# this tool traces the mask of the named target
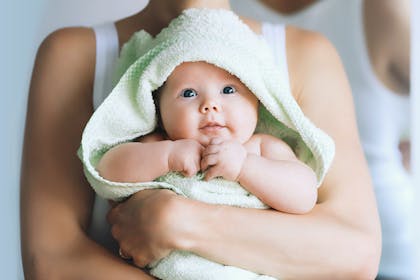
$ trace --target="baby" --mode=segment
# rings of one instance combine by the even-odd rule
[[[317,196],[317,182],[315,173],[307,166],[297,159],[290,147],[282,140],[266,134],[253,134],[257,125],[259,101],[249,89],[236,77],[224,70],[206,62],[184,62],[175,68],[162,87],[155,91],[154,98],[159,118],[159,128],[154,132],[142,137],[137,141],[117,145],[104,154],[96,167],[101,176],[108,180],[116,182],[146,182],[157,180],[171,183],[176,186],[179,181],[173,181],[173,176],[164,177],[166,173],[177,172],[189,177],[196,175],[200,171],[204,172],[204,180],[209,181],[216,177],[221,177],[226,180],[237,182],[266,205],[279,211],[297,214],[302,214],[311,210],[316,202]],[[181,275],[181,279],[196,279],[195,271],[206,271],[206,267],[216,267],[211,261],[188,253],[175,251],[167,257],[163,265],[152,265],[151,274],[161,279],[173,279],[173,275]],[[220,264],[216,269],[208,270],[215,276],[211,279],[229,278],[228,273],[235,272],[233,278],[243,275],[242,279],[256,279],[252,272],[232,267],[227,270]],[[193,259],[200,260],[188,266],[190,271],[184,271],[185,265],[183,261]],[[257,276],[263,279],[272,279],[267,276]],[[201,188],[199,184],[191,188]]]
[[[218,177],[237,182],[249,192],[253,194],[270,207],[280,211],[297,214],[302,214],[311,210],[316,202],[317,194],[317,182],[315,172],[296,158],[289,146],[280,139],[264,134],[254,134],[257,123],[259,101],[239,79],[226,71],[206,62],[185,62],[175,68],[164,84],[155,94],[155,100],[160,116],[160,129],[151,134],[142,137],[136,142],[131,142],[118,145],[108,151],[98,163],[97,169],[102,176],[110,181],[123,182],[146,182],[154,180],[168,172],[175,171],[189,177],[201,171],[205,172],[204,179],[209,180]]]

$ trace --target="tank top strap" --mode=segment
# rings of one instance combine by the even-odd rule
[[[112,78],[114,69],[119,53],[119,43],[118,34],[114,22],[107,22],[93,27],[96,39],[96,61],[94,82],[93,95],[93,105],[95,110],[100,105],[112,89]]]
[[[94,31],[96,39],[96,54],[95,73],[93,91],[93,108],[96,110],[112,90],[112,77],[119,54],[119,45],[118,34],[115,25],[111,22],[101,24],[91,27]],[[97,242],[112,251],[116,252],[118,249],[118,245],[113,239],[110,233],[110,228],[105,218],[110,206],[106,200],[96,195],[92,213],[92,219],[89,228],[89,235]]]
[[[274,57],[275,63],[279,68],[281,72],[281,76],[284,81],[289,91],[290,89],[289,75],[288,68],[286,47],[286,26],[283,24],[275,24],[266,22],[262,22],[262,27],[261,34],[271,48]]]

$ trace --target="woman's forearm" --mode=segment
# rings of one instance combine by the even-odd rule
[[[155,279],[148,275],[138,268],[125,263],[120,259],[109,252],[94,242],[81,232],[79,234],[75,234],[73,240],[61,248],[44,246],[42,250],[32,251],[25,251],[24,259],[25,275],[25,279],[40,279],[44,280],[53,279],[88,279],[92,280],[119,279],[131,279],[135,280],[148,279]]]
[[[264,274],[272,275],[284,279],[370,279],[375,268],[380,240],[374,231],[366,230],[362,227],[345,223],[342,219],[329,215],[330,211],[326,211],[323,205],[318,205],[307,215],[292,215],[270,210],[261,210],[209,205],[194,201],[190,201],[189,224],[195,225],[187,235],[190,239],[180,242],[183,250],[189,250],[204,257],[221,263],[244,268]]]

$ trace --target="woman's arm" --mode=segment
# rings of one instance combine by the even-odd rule
[[[364,20],[367,46],[369,51],[370,61],[377,76],[386,86],[398,94],[403,94],[405,95],[410,93],[410,20],[410,0],[394,1],[368,0],[370,1],[364,1]],[[402,139],[399,146],[402,157],[403,164],[406,169],[410,170],[410,139]]]
[[[72,28],[56,31],[44,40],[38,52],[33,72],[29,96],[21,179],[21,233],[23,265],[26,279],[150,279],[142,271],[125,263],[91,240],[86,233],[92,209],[93,194],[83,175],[81,163],[76,154],[80,142],[82,130],[92,112],[92,88],[95,60],[95,36],[89,28]]]
[[[287,32],[287,43],[289,70],[293,91],[304,112],[314,123],[333,137],[336,144],[336,155],[331,168],[319,190],[318,203],[311,212],[305,215],[293,215],[270,210],[260,210],[210,205],[173,195],[162,204],[150,203],[154,209],[159,208],[160,212],[147,211],[150,200],[144,198],[151,193],[141,192],[110,212],[109,220],[113,226],[113,234],[120,243],[130,244],[131,251],[125,251],[135,258],[137,264],[141,266],[162,256],[154,253],[165,247],[192,251],[209,259],[286,279],[372,279],[376,276],[380,254],[381,234],[374,196],[366,164],[358,138],[350,90],[340,61],[332,45],[319,35],[289,28]],[[130,204],[144,207],[141,211],[129,216],[124,208],[130,208]],[[161,191],[148,191],[160,196],[168,198],[168,194]],[[138,243],[134,236],[142,235],[143,240]]]
[[[408,94],[410,90],[410,0],[395,1],[367,0],[363,3],[364,15],[364,22],[366,42],[369,54],[369,58],[373,68],[380,81],[387,87],[398,94]]]

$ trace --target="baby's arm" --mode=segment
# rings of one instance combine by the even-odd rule
[[[309,212],[315,205],[317,198],[317,181],[316,176],[312,169],[297,159],[290,147],[284,141],[269,135],[260,135],[253,135],[252,140],[259,142],[260,151],[260,155],[253,153],[248,153],[241,170],[239,178],[239,183],[269,206],[277,210],[284,212],[300,214]]]
[[[193,140],[179,140],[175,141],[165,140],[160,134],[154,133],[141,138],[138,142],[124,143],[114,147],[105,153],[98,164],[97,169],[101,176],[109,180],[117,182],[149,182],[171,171],[178,171],[187,176],[193,175],[199,171],[200,155],[202,147],[199,143]]]
[[[317,197],[317,183],[316,176],[310,168],[298,160],[288,145],[279,139],[272,136],[258,134],[260,135],[253,135],[250,140],[243,145],[235,140],[224,141],[223,139],[213,138],[204,151],[201,164],[201,169],[206,171],[205,179],[207,180],[220,176],[228,180],[238,181],[242,186],[272,208],[284,212],[302,214],[310,211],[316,203]]]

